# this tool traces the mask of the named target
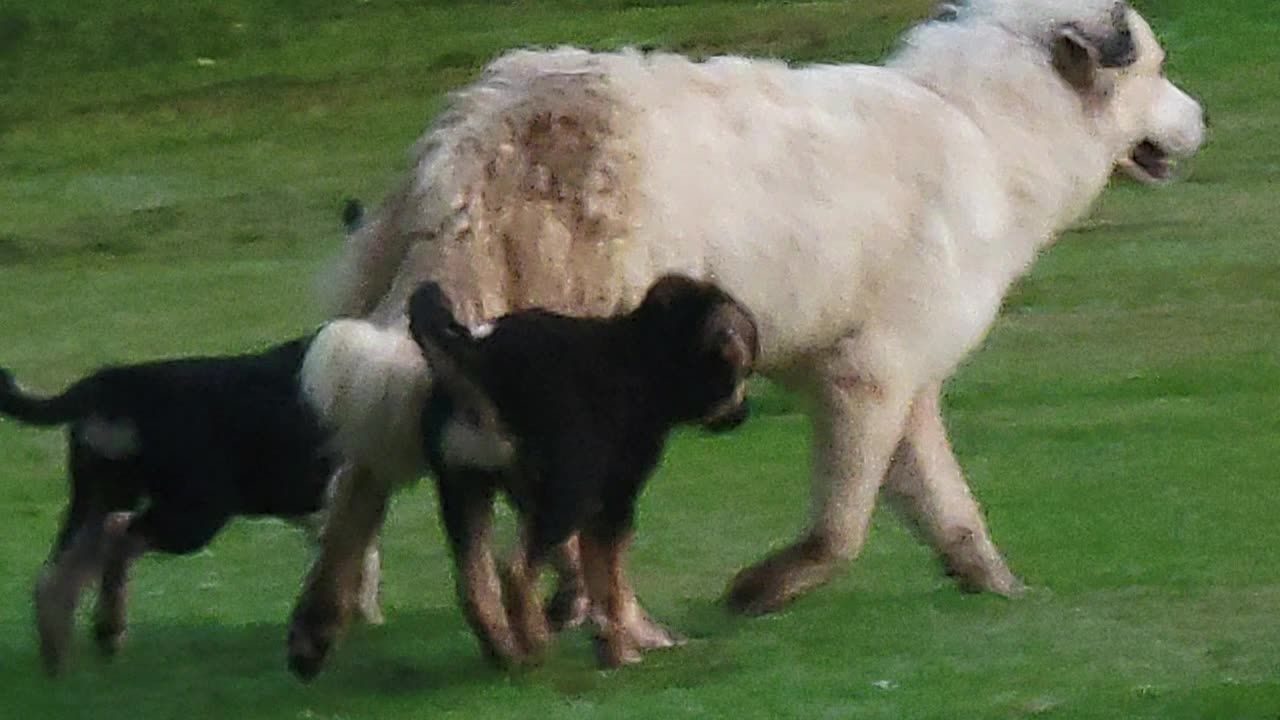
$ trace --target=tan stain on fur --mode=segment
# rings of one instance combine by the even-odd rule
[[[342,288],[338,307],[361,310],[372,308],[373,319],[389,323],[403,314],[406,298],[422,280],[438,280],[457,305],[458,318],[470,326],[516,309],[537,306],[572,314],[613,314],[626,302],[615,261],[628,230],[620,219],[629,217],[624,186],[634,158],[618,148],[618,118],[600,76],[589,73],[553,74],[534,77],[516,100],[481,117],[459,117],[472,104],[485,99],[484,83],[459,95],[457,106],[420,146],[419,168],[447,163],[455,184],[439,183],[414,190],[411,204],[397,194],[382,210],[378,224],[347,260],[350,271],[365,279]],[[451,185],[458,193],[449,199],[425,196]],[[388,283],[391,257],[400,257],[399,273]],[[434,227],[419,227],[417,220],[433,216],[441,220]],[[446,205],[442,214],[422,213],[423,207],[438,207]],[[381,289],[379,302],[371,295]]]

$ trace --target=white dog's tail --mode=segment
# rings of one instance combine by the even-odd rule
[[[404,329],[378,326],[364,320],[343,319],[330,322],[315,337],[303,362],[300,381],[304,397],[333,436],[334,447],[347,460],[359,463],[385,480],[399,483],[416,479],[423,471],[421,415],[430,386],[428,369],[420,350]]]

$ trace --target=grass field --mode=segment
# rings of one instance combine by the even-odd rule
[[[765,412],[734,437],[680,436],[643,501],[633,576],[650,610],[694,638],[689,646],[615,673],[594,670],[585,633],[569,634],[545,666],[508,677],[485,667],[454,603],[449,565],[426,485],[396,497],[385,535],[387,625],[356,630],[315,685],[300,686],[284,670],[284,623],[308,560],[301,537],[275,522],[239,523],[198,557],[143,560],[135,571],[130,645],[109,665],[94,658],[86,624],[68,675],[55,683],[39,674],[28,593],[65,501],[60,434],[0,426],[0,719],[279,718],[306,720],[439,717],[1280,718],[1280,552],[1276,552],[1280,423],[1280,18],[1273,0],[1151,0],[1140,3],[1171,50],[1170,73],[1207,105],[1215,132],[1186,182],[1157,192],[1121,184],[1018,285],[990,339],[950,383],[948,414],[958,452],[1011,564],[1034,588],[1018,601],[961,595],[892,517],[880,512],[862,559],[838,581],[777,616],[749,621],[728,617],[716,603],[730,573],[799,531],[807,510],[807,426],[785,397],[763,387]],[[734,51],[802,60],[873,60],[929,1],[782,4],[645,2],[416,3],[405,0],[6,1],[0,8],[0,361],[30,385],[52,389],[102,362],[249,349],[309,328],[318,320],[315,278],[341,242],[337,213],[346,194],[377,201],[405,168],[407,148],[454,88],[499,49],[528,44],[651,45],[700,54]]]

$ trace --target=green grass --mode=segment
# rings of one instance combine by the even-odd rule
[[[569,634],[545,667],[509,676],[487,669],[460,617],[428,487],[398,495],[386,529],[386,626],[355,629],[327,674],[306,688],[284,672],[284,623],[308,559],[296,533],[274,522],[239,523],[196,558],[143,560],[134,575],[131,641],[120,658],[104,665],[82,640],[67,677],[54,683],[39,675],[28,594],[64,503],[61,436],[0,423],[0,718],[283,718],[303,720],[437,717],[1280,718],[1280,554],[1275,551],[1280,450],[1280,156],[1280,18],[1270,0],[1152,0],[1140,3],[1171,49],[1170,73],[1204,101],[1214,121],[1212,140],[1184,183],[1157,192],[1121,184],[1018,285],[989,340],[948,385],[948,412],[957,450],[1003,549],[1034,590],[1019,601],[961,595],[890,515],[879,513],[863,558],[837,582],[771,619],[731,619],[715,603],[728,575],[802,528],[807,504],[808,429],[788,398],[762,386],[766,412],[733,437],[680,436],[644,499],[632,574],[652,612],[693,636],[691,645],[618,672],[595,671],[585,634]],[[306,329],[320,318],[312,295],[318,272],[338,247],[340,200],[351,193],[375,202],[403,172],[409,145],[455,88],[500,49],[526,44],[653,45],[701,55],[731,50],[808,61],[876,58],[929,1],[785,4],[637,2],[414,3],[403,0],[125,1],[11,0],[0,12],[0,358],[29,384],[52,389],[101,362],[252,348]]]

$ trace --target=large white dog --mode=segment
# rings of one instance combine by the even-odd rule
[[[699,63],[666,54],[519,51],[505,55],[461,93],[418,145],[414,174],[353,240],[339,277],[341,314],[368,318],[386,330],[346,322],[331,326],[330,354],[317,360],[307,380],[359,460],[343,480],[327,546],[295,613],[291,647],[296,670],[314,673],[347,618],[363,545],[378,527],[389,491],[420,467],[411,412],[428,388],[426,374],[401,330],[405,299],[423,279],[440,282],[472,325],[515,308],[537,305],[575,314],[610,314],[633,306],[656,277],[672,271],[717,281],[752,310],[761,328],[763,370],[811,398],[816,432],[811,527],[803,538],[740,575],[730,589],[730,604],[745,612],[770,611],[823,581],[860,550],[881,489],[966,588],[1010,594],[1020,586],[994,545],[947,441],[939,406],[939,385],[985,336],[1007,290],[1058,233],[1088,210],[1116,166],[1153,182],[1169,176],[1172,162],[1197,150],[1205,133],[1201,107],[1162,75],[1164,55],[1148,25],[1136,12],[1114,0],[973,0],[913,29],[886,64],[790,68],[783,63],[730,57]],[[654,645],[665,643],[632,600],[635,631]]]

